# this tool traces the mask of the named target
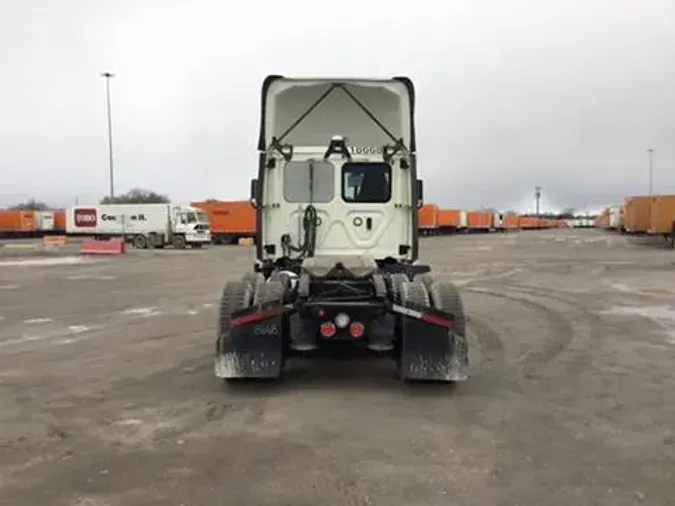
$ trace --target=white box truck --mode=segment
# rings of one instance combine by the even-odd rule
[[[166,245],[171,245],[175,248],[182,249],[188,246],[199,248],[211,242],[211,238],[208,217],[202,210],[189,206],[166,204],[111,204],[107,205],[77,206],[66,209],[66,235],[83,235],[101,238],[108,236],[122,236],[136,248],[162,248]]]

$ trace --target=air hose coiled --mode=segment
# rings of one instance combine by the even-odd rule
[[[315,253],[318,221],[318,215],[315,207],[310,203],[304,210],[302,220],[302,224],[304,236],[302,245],[296,246],[292,245],[290,234],[284,234],[281,239],[282,245],[284,252],[284,256],[290,257],[291,252],[299,253],[298,258],[304,258],[313,257]]]

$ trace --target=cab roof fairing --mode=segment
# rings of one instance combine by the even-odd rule
[[[348,140],[355,135],[360,140],[376,146],[395,143],[390,137],[402,138],[404,144],[411,153],[415,153],[416,149],[414,116],[415,108],[415,92],[413,82],[407,77],[395,77],[387,79],[341,78],[287,78],[276,75],[266,77],[262,87],[261,104],[260,133],[258,147],[259,152],[267,152],[275,138],[282,143],[288,138],[300,145],[326,145],[334,135],[344,135]],[[331,95],[341,96],[343,103],[346,99],[356,111],[361,107],[345,92],[330,85],[345,85],[348,89],[373,115],[376,119],[369,118],[363,109],[359,110],[356,121],[352,122],[353,115],[336,114],[331,116],[331,128],[336,123],[343,123],[339,128],[350,130],[346,132],[335,132],[319,122],[321,106],[330,100]],[[359,90],[362,95],[377,88],[384,92],[373,96],[387,103],[378,109],[371,96],[370,103],[360,97]],[[287,110],[283,118],[277,118],[275,113],[278,111],[277,102],[285,92],[288,98],[283,105]],[[299,89],[311,86],[315,88],[306,96],[300,95],[302,104],[297,103]],[[346,106],[337,102],[335,111],[343,111]],[[377,126],[378,120],[383,125]]]

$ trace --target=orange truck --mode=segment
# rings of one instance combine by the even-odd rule
[[[31,210],[0,210],[0,235],[11,237],[29,236],[34,234],[36,230],[35,212]]]
[[[649,196],[635,196],[626,198],[624,206],[624,227],[627,234],[643,234],[649,231],[650,225],[650,206],[651,202]]]
[[[192,202],[192,206],[202,209],[208,216],[212,239],[215,244],[237,244],[240,238],[254,237],[256,232],[256,214],[255,210],[249,201],[210,201],[206,202]]]
[[[493,214],[492,212],[484,211],[467,211],[467,227],[469,232],[489,232],[494,227]]]
[[[52,234],[65,234],[65,211],[61,210],[38,211],[30,210],[0,210],[0,236],[9,237],[21,237],[40,236]]]
[[[597,228],[601,228],[605,229],[609,227],[610,213],[609,208],[604,208],[601,214],[596,217],[594,221],[594,226]]]
[[[425,204],[420,208],[418,210],[418,229],[421,235],[434,235],[438,233],[439,229],[439,207],[434,204]]]
[[[516,214],[510,213],[506,213],[504,216],[504,223],[507,230],[514,230],[519,228],[518,223],[518,217]]]
[[[54,229],[56,233],[65,233],[66,227],[66,210],[58,210],[54,212]]]
[[[518,216],[518,228],[525,230],[529,230],[537,228],[538,224],[537,219],[533,217],[523,216]]]
[[[466,223],[463,223],[462,217],[463,213],[460,209],[441,209],[439,212],[438,225],[441,232],[446,233],[453,232],[466,227]]]
[[[659,195],[651,197],[650,212],[650,220],[649,233],[669,237],[675,236],[675,195]]]

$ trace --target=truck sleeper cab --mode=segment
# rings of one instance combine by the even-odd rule
[[[465,380],[466,376],[465,334],[461,302],[453,286],[435,281],[428,266],[418,264],[418,209],[423,204],[423,184],[417,177],[413,120],[414,94],[412,83],[406,77],[380,80],[356,79],[290,79],[270,75],[263,86],[258,178],[251,182],[251,199],[257,218],[255,270],[226,285],[222,293],[215,366],[216,375],[229,381],[252,377],[278,377],[286,357],[348,346],[395,358],[401,379]]]

